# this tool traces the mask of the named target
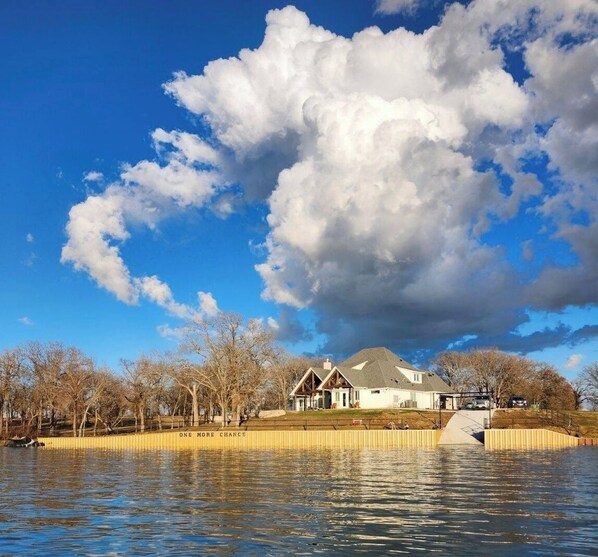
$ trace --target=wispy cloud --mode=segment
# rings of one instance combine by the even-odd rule
[[[421,0],[376,0],[375,7],[375,13],[379,14],[388,15],[401,13],[408,14],[413,14],[418,9],[421,4]]]
[[[29,268],[33,268],[38,257],[35,252],[31,252],[26,258],[23,262],[24,265]]]
[[[33,267],[37,258],[37,254],[32,251],[23,261],[23,263],[26,267],[31,268]],[[25,237],[25,241],[29,244],[32,244],[36,241],[32,233],[27,233]]]
[[[167,324],[161,324],[156,329],[159,335],[164,338],[172,339],[177,340],[181,340],[185,337],[186,331],[186,327],[172,327]]]
[[[570,356],[569,357],[564,365],[564,367],[568,369],[572,369],[576,368],[583,359],[584,356],[581,354],[574,354]]]
[[[20,318],[17,321],[26,326],[31,326],[34,324],[32,320],[26,316],[24,316]]]
[[[98,182],[104,179],[103,173],[96,171],[90,171],[86,173],[85,173],[82,179],[86,182]]]

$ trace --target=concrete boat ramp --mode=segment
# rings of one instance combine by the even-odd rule
[[[489,410],[460,410],[453,415],[443,430],[439,440],[439,445],[483,445],[484,438],[485,424],[489,417]]]

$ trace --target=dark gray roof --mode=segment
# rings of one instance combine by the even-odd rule
[[[395,354],[385,347],[375,347],[361,350],[341,363],[336,367],[347,367],[351,368],[364,362],[383,361],[409,369],[413,370],[417,370],[417,368],[399,356]]]
[[[382,348],[371,348],[362,350],[349,358],[336,367],[355,388],[394,388],[419,391],[451,392],[452,390],[443,380],[434,373],[418,369],[387,349]],[[422,383],[411,382],[396,366],[422,373]],[[367,362],[362,369],[352,369],[355,366]]]

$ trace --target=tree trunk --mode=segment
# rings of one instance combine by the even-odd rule
[[[73,437],[77,437],[77,416],[78,414],[76,405],[74,403],[73,408],[73,416],[72,420],[73,420],[72,426],[73,432]]]
[[[199,426],[199,413],[198,400],[197,385],[195,382],[192,387],[192,393],[191,391],[192,399],[192,405],[193,425],[194,427]]]
[[[83,416],[80,424],[79,431],[79,437],[84,437],[85,433],[85,427],[90,407],[88,404],[85,409],[83,413]]]
[[[50,419],[50,433],[52,436],[55,432],[56,420],[55,410],[54,407],[51,408]]]
[[[222,415],[222,423],[223,427],[227,427],[227,407],[225,399],[220,398],[219,405],[221,409]]]
[[[240,403],[238,405],[237,403],[236,415],[235,420],[236,418],[236,424],[238,428],[241,422],[241,417],[242,407]]]
[[[43,406],[40,402],[39,411],[37,425],[37,432],[38,436],[41,435],[42,429],[42,422],[43,410]]]
[[[214,416],[214,406],[212,397],[210,396],[208,407],[207,420],[213,422]]]

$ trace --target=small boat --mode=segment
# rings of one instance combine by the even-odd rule
[[[46,445],[38,441],[25,436],[26,437],[14,437],[7,440],[4,446],[6,447],[19,448],[38,447],[42,447]]]

